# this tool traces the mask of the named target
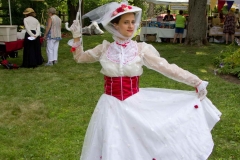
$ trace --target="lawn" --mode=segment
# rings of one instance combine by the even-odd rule
[[[103,75],[99,72],[101,68],[100,63],[82,64],[77,64],[73,59],[67,42],[70,38],[66,37],[60,42],[59,55],[59,63],[53,66],[45,67],[44,65],[34,69],[21,68],[17,70],[8,70],[0,66],[1,81],[0,88],[0,160],[28,160],[32,159],[37,160],[74,160],[79,158],[86,129],[92,113],[97,102],[103,91]],[[212,131],[215,146],[212,154],[208,160],[240,160],[240,113],[239,109],[240,105],[240,85],[223,79],[219,76],[214,74],[214,58],[220,55],[220,52],[226,49],[226,45],[216,44],[210,44],[204,47],[188,47],[179,44],[161,43],[152,43],[160,53],[161,56],[167,59],[170,63],[174,63],[183,68],[197,75],[204,80],[209,81],[208,92],[208,97],[217,107],[222,113],[221,121],[216,125]],[[155,87],[188,90],[194,90],[194,88],[167,78],[154,71],[145,68],[140,83],[140,87]],[[84,36],[84,50],[89,49],[100,43],[105,39],[112,41],[111,35],[106,34],[99,36]],[[8,58],[11,63],[21,64],[22,58],[22,51],[18,51],[18,58]],[[42,54],[47,61],[45,47],[42,47]]]

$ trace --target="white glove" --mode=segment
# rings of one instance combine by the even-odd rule
[[[71,24],[70,31],[72,32],[73,38],[77,38],[82,36],[81,31],[81,27],[79,21],[80,20],[74,20],[72,26]]]
[[[207,88],[208,82],[207,81],[203,81],[197,86],[196,90],[197,89],[198,98],[201,100],[202,100],[206,97],[207,93],[206,86]]]

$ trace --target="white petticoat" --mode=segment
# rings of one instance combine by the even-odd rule
[[[141,88],[139,92],[123,101],[121,101],[114,97],[104,94],[101,96],[92,116],[85,138],[82,153],[80,159],[83,160],[182,160],[206,160],[211,153],[214,145],[211,134],[211,130],[220,119],[221,113],[212,103],[207,97],[201,101],[197,98],[197,93],[190,91],[185,91],[165,89],[149,88]]]

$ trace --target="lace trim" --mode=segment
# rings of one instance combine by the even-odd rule
[[[111,61],[115,63],[119,63],[124,65],[128,63],[129,62],[133,61],[137,55],[138,51],[137,44],[132,41],[126,40],[128,41],[122,42],[118,42],[116,41],[110,44],[110,45],[107,52],[107,58]],[[123,44],[121,43],[127,44],[128,45],[124,46],[118,44]]]

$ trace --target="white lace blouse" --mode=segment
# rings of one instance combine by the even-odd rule
[[[27,16],[29,17],[24,18],[24,25],[26,30],[29,35],[33,37],[34,36],[39,36],[41,32],[40,31],[40,25],[39,21],[35,18],[31,16]],[[35,30],[36,32],[34,35],[31,30]]]
[[[74,58],[76,62],[81,63],[90,63],[98,61],[100,62],[102,67],[101,72],[103,74],[110,77],[118,77],[125,76],[129,77],[136,76],[140,76],[143,72],[142,66],[144,65],[149,68],[154,70],[170,78],[194,87],[201,83],[201,79],[200,79],[195,75],[181,68],[174,64],[169,64],[164,58],[160,57],[159,52],[151,45],[143,42],[138,44],[136,41],[129,40],[125,41],[115,41],[111,43],[104,40],[102,44],[99,45],[92,49],[88,50],[84,52],[79,45],[74,52]]]

